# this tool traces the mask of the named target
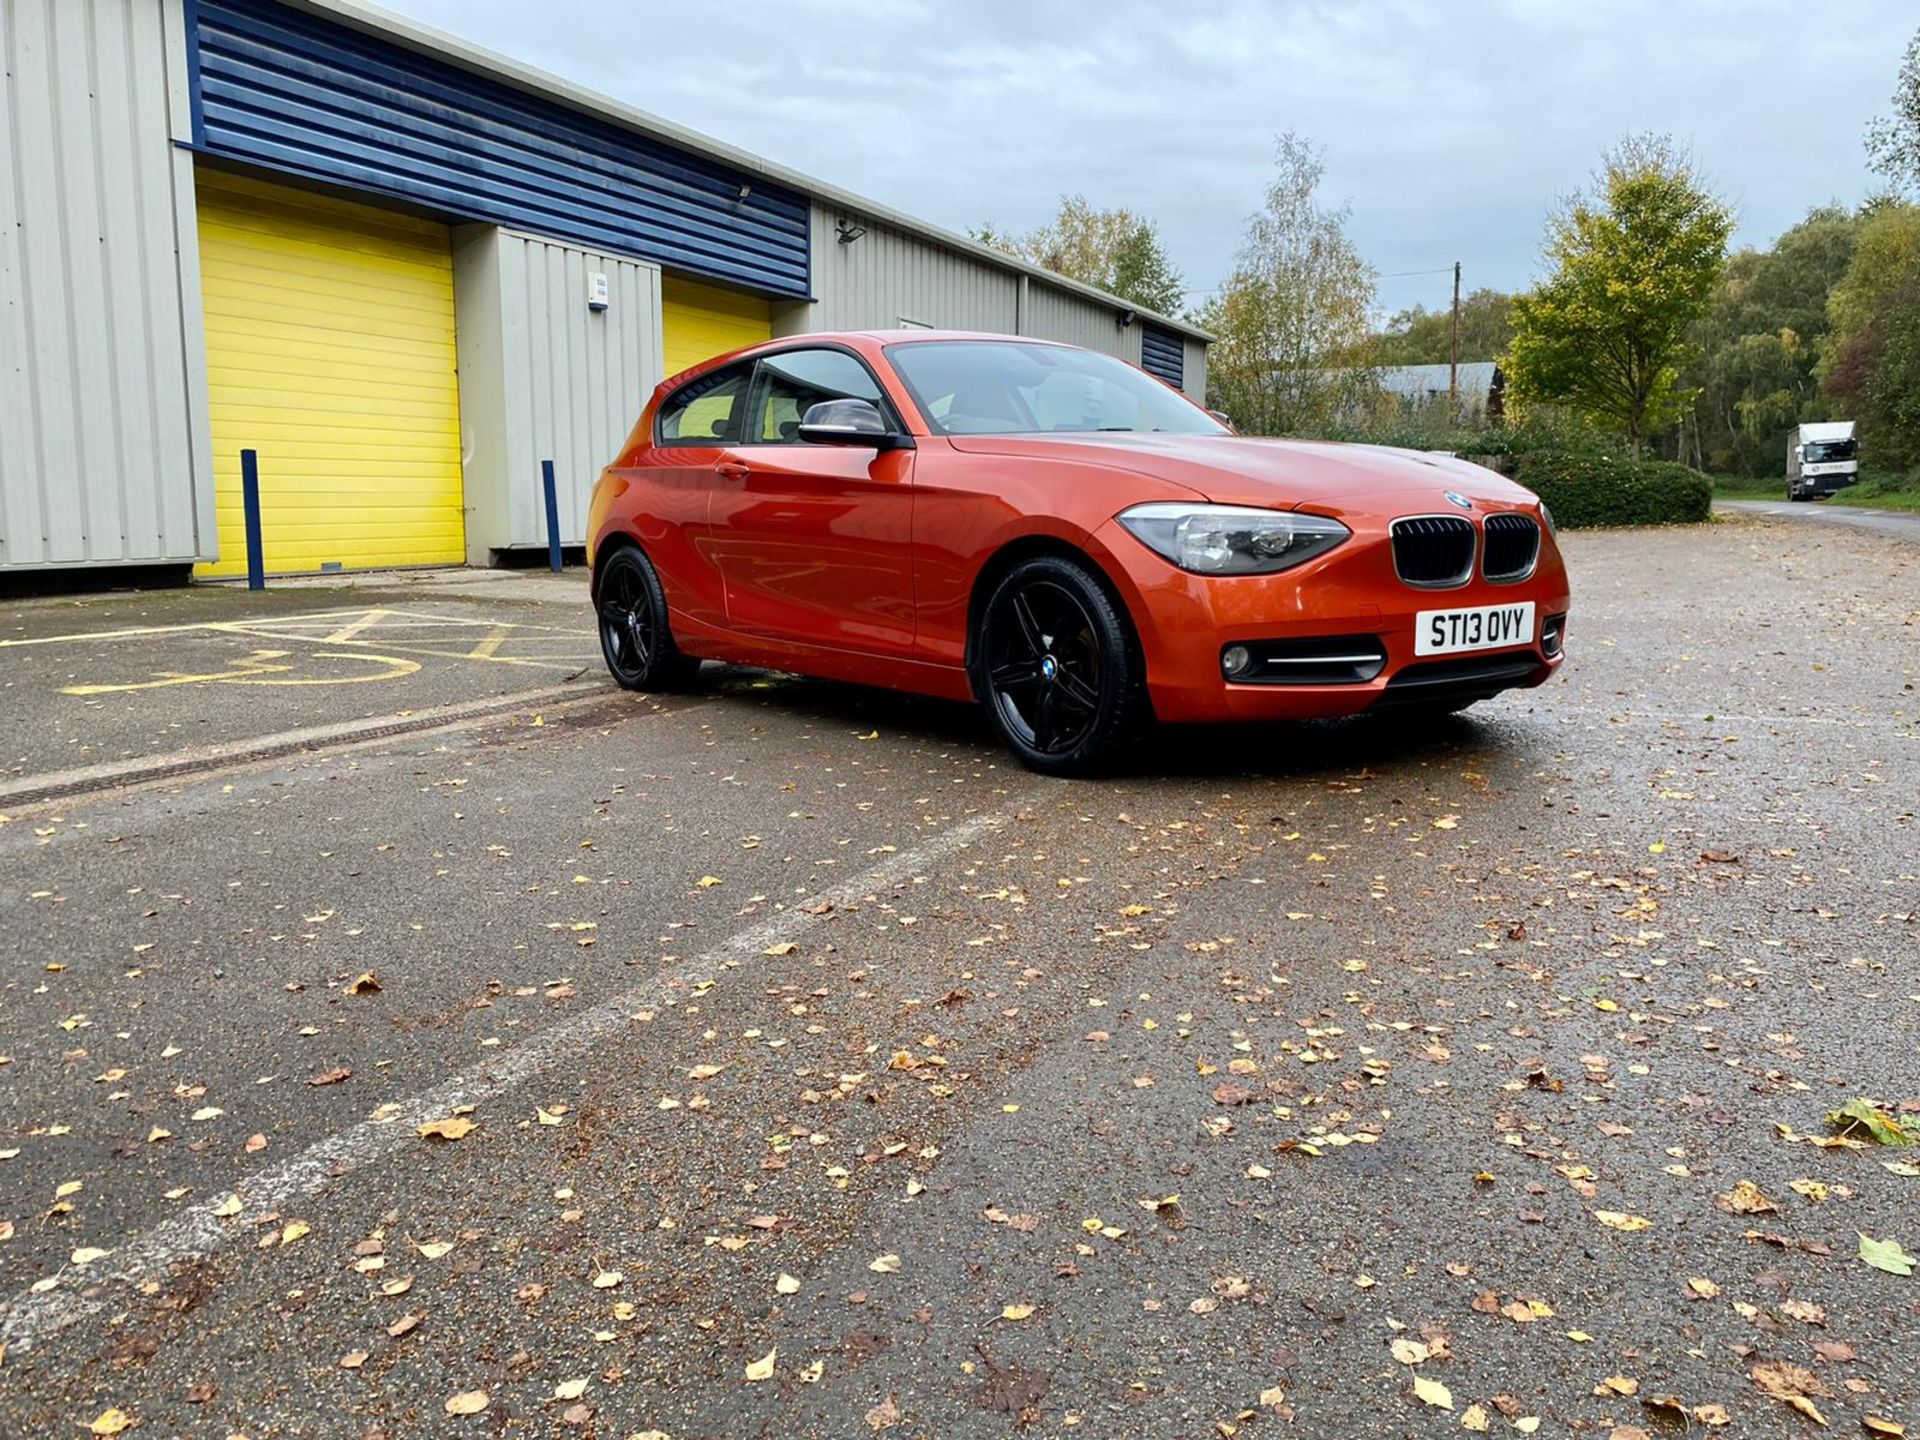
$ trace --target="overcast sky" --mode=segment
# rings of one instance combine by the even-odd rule
[[[1325,199],[1352,204],[1352,235],[1379,273],[1382,310],[1447,303],[1448,275],[1406,275],[1464,262],[1466,287],[1523,288],[1535,274],[1543,216],[1557,195],[1583,182],[1604,147],[1631,130],[1667,130],[1691,145],[1740,218],[1735,244],[1764,245],[1820,201],[1855,202],[1875,188],[1861,145],[1866,120],[1888,109],[1901,54],[1920,21],[1913,0],[1185,0],[1085,0],[714,0],[701,4],[613,4],[598,0],[386,0],[395,9],[669,119],[955,230],[992,222],[1021,231],[1048,220],[1062,192],[1081,191],[1097,206],[1127,205],[1154,217],[1196,301],[1222,279],[1271,168],[1273,135],[1292,128],[1326,148]]]

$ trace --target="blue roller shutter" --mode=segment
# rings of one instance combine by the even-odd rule
[[[267,0],[188,0],[195,59],[196,145],[205,152],[410,201],[449,216],[491,223],[636,257],[772,294],[804,297],[810,294],[809,205],[801,195],[376,36]]]

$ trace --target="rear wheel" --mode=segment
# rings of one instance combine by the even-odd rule
[[[972,649],[972,686],[1005,741],[1028,769],[1061,776],[1093,773],[1111,764],[1122,750],[1139,710],[1140,669],[1125,621],[1093,575],[1083,565],[1063,557],[1042,556],[1019,563],[998,581],[983,607]]]
[[[633,690],[665,690],[686,684],[698,670],[699,660],[679,653],[670,633],[665,595],[653,566],[640,549],[630,546],[617,550],[603,562],[596,584],[596,606],[602,650],[609,672],[622,687]]]

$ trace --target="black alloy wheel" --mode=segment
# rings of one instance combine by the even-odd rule
[[[596,606],[603,655],[612,676],[622,687],[634,690],[660,690],[687,682],[700,662],[678,652],[668,628],[665,596],[653,567],[640,549],[630,546],[615,551],[602,565],[596,586]]]
[[[1102,588],[1082,565],[1062,557],[1046,556],[1017,564],[997,585],[985,604],[974,648],[974,688],[1007,743],[1030,769],[1057,775],[1088,774],[1111,760],[1123,743],[1137,707],[1137,666],[1126,626]]]

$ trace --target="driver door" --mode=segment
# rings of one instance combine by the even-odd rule
[[[723,580],[729,629],[744,635],[886,657],[911,657],[915,631],[912,570],[913,451],[802,443],[798,423],[809,406],[827,399],[868,399],[898,424],[872,372],[851,351],[821,346],[777,352],[759,360],[743,425],[716,468],[709,513],[711,541]]]

